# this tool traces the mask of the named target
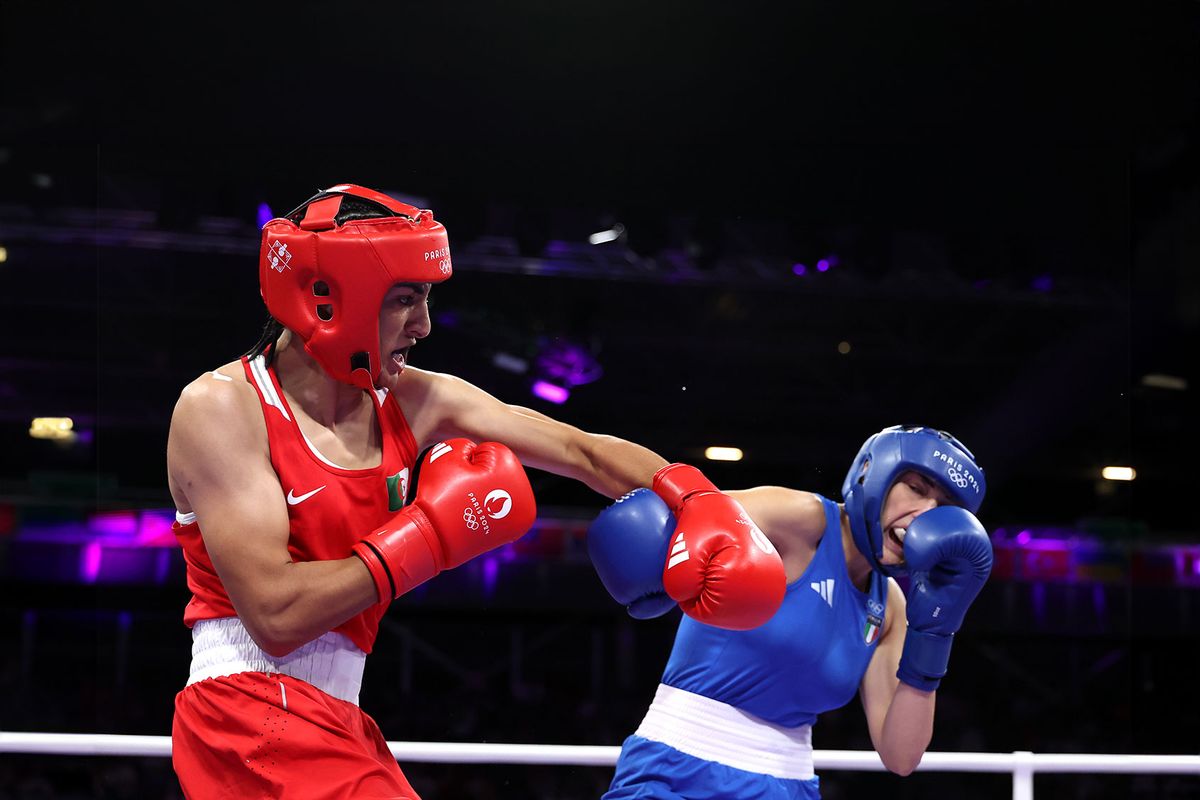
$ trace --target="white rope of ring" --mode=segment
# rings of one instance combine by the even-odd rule
[[[1200,755],[1051,754],[1018,751],[1011,753],[971,753],[927,752],[918,768],[923,771],[1011,773],[1021,768],[1031,768],[1033,772],[1200,774]],[[584,746],[529,744],[396,742],[388,742],[392,753],[402,762],[568,765],[579,766],[614,766],[620,751],[619,746]],[[7,732],[0,732],[0,753],[100,756],[171,756],[171,741],[169,736]],[[814,764],[818,769],[881,771],[885,769],[874,751],[814,750]]]

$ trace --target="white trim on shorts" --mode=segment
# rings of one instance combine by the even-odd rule
[[[728,704],[660,683],[653,701],[635,735],[664,744],[691,756],[743,770],[784,779],[809,780],[815,777],[811,740],[811,725],[789,728],[773,724]]]
[[[306,682],[335,698],[357,705],[367,655],[341,633],[329,632],[282,657],[272,657],[257,646],[238,617],[197,621],[192,629],[193,642],[190,674],[187,685],[211,678],[249,672],[287,675]]]

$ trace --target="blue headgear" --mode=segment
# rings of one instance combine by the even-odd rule
[[[881,514],[886,494],[900,474],[908,470],[917,471],[942,486],[957,505],[976,514],[986,492],[986,483],[983,472],[970,451],[949,433],[932,428],[912,426],[892,426],[868,437],[855,458],[843,484],[842,493],[855,543],[874,569],[892,577],[908,572],[904,564],[886,565],[881,563],[884,537],[881,522]]]

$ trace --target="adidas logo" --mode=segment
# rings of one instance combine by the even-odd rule
[[[825,579],[824,581],[811,582],[811,588],[820,595],[825,602],[832,608],[833,604],[834,579]]]
[[[428,463],[432,463],[442,456],[453,451],[453,448],[444,442],[441,442],[434,446],[430,454]]]
[[[681,532],[677,537],[671,551],[670,558],[668,562],[667,569],[672,568],[678,564],[688,560],[690,556],[686,548],[686,544],[684,540],[684,534]]]

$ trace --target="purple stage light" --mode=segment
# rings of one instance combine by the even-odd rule
[[[822,273],[827,272],[830,268],[830,263],[827,259],[822,259],[817,262],[817,270]]]
[[[145,547],[176,547],[180,546],[172,528],[175,517],[173,510],[152,509],[140,512],[136,544]]]
[[[1053,280],[1051,276],[1047,274],[1043,274],[1035,277],[1031,283],[1031,287],[1038,292],[1048,292],[1052,290],[1053,286]]]
[[[798,276],[804,276],[807,272],[807,268],[805,264],[801,263],[795,263],[792,268],[793,273]]]
[[[585,348],[566,340],[556,340],[545,346],[537,356],[535,362],[538,374],[553,380],[557,386],[573,387],[593,382],[602,376],[604,370]]]
[[[88,526],[91,531],[101,538],[122,539],[129,539],[134,537],[137,533],[139,525],[138,512],[131,510],[98,512],[90,518]]]
[[[102,544],[98,541],[93,541],[85,545],[81,552],[80,580],[84,583],[91,584],[96,582],[99,575],[102,558]]]
[[[565,403],[569,396],[569,390],[544,381],[539,380],[534,382],[532,389],[533,394],[538,397],[553,403],[560,404]]]
[[[495,557],[490,555],[484,558],[483,565],[483,583],[485,595],[490,596],[493,594],[498,580],[499,566],[499,560]]]
[[[1028,530],[1021,530],[1016,538],[1017,543],[1022,546],[1028,545],[1032,538],[1032,533]]]
[[[267,203],[263,202],[258,205],[257,212],[257,217],[258,227],[261,229],[272,219],[276,217]]]

